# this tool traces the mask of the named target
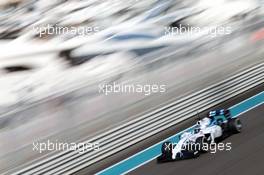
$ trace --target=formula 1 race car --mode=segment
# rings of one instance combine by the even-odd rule
[[[204,144],[211,144],[219,141],[233,134],[241,132],[242,124],[239,118],[232,118],[229,110],[221,109],[222,110],[209,111],[208,116],[198,121],[193,130],[188,132],[183,133],[179,138],[178,143],[166,142],[162,144],[161,155],[157,159],[158,162],[163,162],[177,160],[192,158],[196,158],[203,152],[208,151],[204,148]]]

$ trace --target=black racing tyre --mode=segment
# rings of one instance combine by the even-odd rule
[[[195,149],[200,152],[204,153],[208,151],[209,150],[204,149],[204,144],[208,143],[206,142],[206,138],[204,137],[198,137],[195,142]]]
[[[168,154],[172,153],[173,145],[171,142],[164,142],[162,145],[161,149],[161,153],[164,154]]]
[[[193,158],[196,158],[200,156],[200,152],[198,151],[194,151],[193,154]]]
[[[162,145],[161,150],[161,154],[157,159],[158,162],[164,162],[171,161],[172,159],[172,152],[173,146],[172,142],[164,142]]]
[[[242,129],[242,124],[240,119],[238,118],[234,118],[230,120],[229,119],[228,125],[229,131],[232,133],[237,134],[235,133],[240,133]]]
[[[173,146],[172,142],[164,142],[161,147],[161,153],[164,158],[168,160],[172,159],[172,152]]]

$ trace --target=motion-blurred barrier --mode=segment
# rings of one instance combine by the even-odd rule
[[[36,163],[20,169],[15,172],[10,172],[8,173],[21,174],[71,174],[91,165],[126,148],[174,125],[180,122],[196,115],[199,110],[201,112],[210,108],[252,88],[263,83],[264,83],[264,63],[256,65],[233,76],[227,79],[197,92],[175,101],[169,103],[162,107],[126,123],[86,141],[87,143],[100,142],[100,149],[96,151],[88,151],[82,154],[78,154],[78,150],[74,151],[64,151],[40,161]]]

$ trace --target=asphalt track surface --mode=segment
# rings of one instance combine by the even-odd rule
[[[199,175],[243,175],[263,175],[264,169],[263,163],[264,153],[264,105],[262,105],[240,116],[243,124],[243,132],[239,134],[234,135],[223,141],[224,144],[228,142],[232,143],[232,149],[229,151],[219,151],[215,154],[211,153],[202,154],[199,158],[167,163],[159,164],[154,160],[130,173],[128,174],[142,174],[146,175],[149,174],[153,175],[158,174],[167,175],[176,174]]]
[[[263,174],[264,170],[263,162],[264,152],[264,117],[263,119],[264,111],[264,106],[262,105],[240,116],[243,123],[243,132],[239,134],[231,136],[223,141],[224,143],[228,142],[232,142],[232,150],[228,152],[219,152],[215,154],[208,153],[202,155],[196,159],[165,163],[163,164],[157,164],[156,160],[150,162],[140,167],[129,173],[134,175],[141,174],[147,175],[164,174],[193,174],[197,175],[202,174],[244,174]],[[90,167],[84,169],[76,174],[94,174],[108,167],[149,147],[154,144],[159,142],[180,131],[187,128],[195,123],[195,117],[178,125],[172,127],[158,134],[112,156]],[[214,107],[213,109],[230,107],[263,91],[264,91],[264,86],[263,84],[243,94],[237,96],[221,104]],[[200,116],[205,116],[208,111],[203,112]]]

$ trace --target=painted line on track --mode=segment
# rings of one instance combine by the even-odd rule
[[[194,127],[194,126],[191,127],[186,129],[164,140],[149,147],[144,150],[139,152],[134,155],[115,164],[95,174],[98,175],[116,175],[125,174],[132,171],[141,166],[151,161],[159,156],[162,143],[165,141],[170,141],[176,143],[178,142],[179,138],[178,136],[187,131],[191,131]],[[264,104],[264,91],[243,101],[235,105],[230,108],[231,114],[234,118],[247,112],[252,109]]]

